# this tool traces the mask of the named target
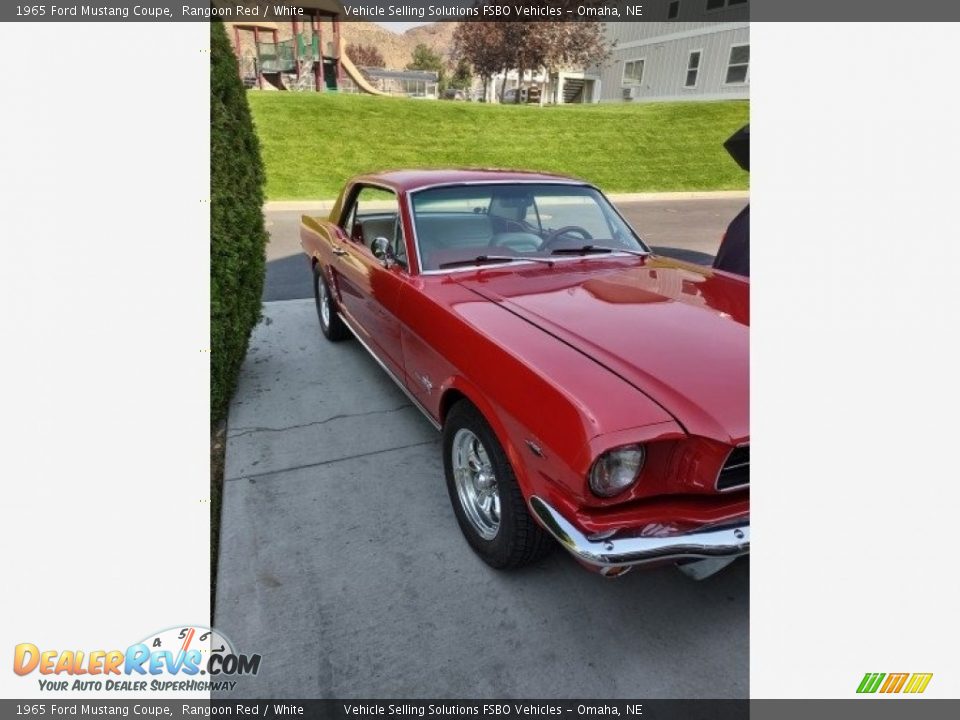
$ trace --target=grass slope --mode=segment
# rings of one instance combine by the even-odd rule
[[[724,151],[722,141],[749,120],[749,104],[745,101],[551,106],[510,106],[313,93],[248,93],[267,171],[268,199],[334,199],[346,178],[362,172],[411,167],[494,167],[556,172],[583,178],[610,192],[745,189],[749,178]]]

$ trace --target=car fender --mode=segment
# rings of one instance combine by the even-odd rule
[[[453,403],[449,401],[450,393],[461,395],[476,407],[490,426],[508,458],[525,497],[532,492],[526,473],[525,464],[501,415],[502,411],[493,404],[476,386],[463,376],[454,375],[445,379],[441,384],[439,393],[441,412],[440,422],[443,423],[446,415]]]

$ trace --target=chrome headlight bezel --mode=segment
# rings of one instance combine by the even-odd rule
[[[588,483],[592,492],[597,496],[603,498],[611,498],[621,494],[629,489],[638,481],[646,460],[646,447],[641,443],[636,443],[608,450],[597,457],[590,469]]]

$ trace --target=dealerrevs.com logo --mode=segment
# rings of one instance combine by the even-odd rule
[[[916,694],[923,693],[933,677],[933,673],[866,673],[860,683],[856,691],[859,694],[871,694],[875,693],[890,694],[904,693],[909,694]]]
[[[207,692],[219,690],[230,691],[236,688],[238,676],[255,676],[260,669],[261,655],[238,653],[230,642],[216,630],[201,626],[183,626],[169,628],[153,634],[120,650],[42,649],[32,643],[21,643],[15,646],[13,669],[18,676],[36,675],[40,691],[116,691],[141,692],[146,691]]]

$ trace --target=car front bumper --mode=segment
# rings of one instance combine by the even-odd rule
[[[750,528],[748,520],[717,527],[710,527],[663,537],[648,537],[626,534],[625,530],[608,537],[589,537],[579,530],[561,513],[540,497],[532,496],[529,501],[530,508],[536,518],[564,548],[583,564],[605,575],[618,575],[635,566],[657,564],[672,561],[680,563],[694,561],[712,561],[704,564],[718,570],[737,557],[749,553],[750,541]],[[691,576],[705,577],[710,573]]]

